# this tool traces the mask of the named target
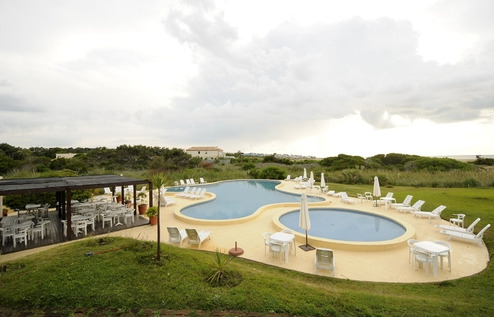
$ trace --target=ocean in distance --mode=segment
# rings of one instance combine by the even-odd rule
[[[445,156],[437,156],[435,157],[448,158],[455,159],[461,161],[474,161],[477,159],[477,155],[447,155]],[[494,155],[480,155],[479,153],[479,156],[483,158],[487,158],[494,159]]]

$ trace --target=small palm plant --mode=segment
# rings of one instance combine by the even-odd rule
[[[215,286],[223,286],[227,284],[232,284],[231,278],[237,275],[227,269],[234,256],[230,255],[226,255],[216,250],[214,260],[211,264],[213,271],[208,276],[206,280],[210,285]]]

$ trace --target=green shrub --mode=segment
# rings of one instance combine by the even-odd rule
[[[279,167],[275,166],[268,166],[270,167],[266,167],[261,170],[258,176],[258,178],[263,179],[283,179],[287,176],[286,175],[285,171]]]

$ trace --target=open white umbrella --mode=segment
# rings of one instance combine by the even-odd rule
[[[307,244],[298,246],[305,251],[315,250],[313,249],[315,248],[308,244],[308,230],[310,230],[311,226],[309,214],[308,204],[307,197],[305,193],[302,193],[301,198],[301,204],[299,216],[299,227],[305,230],[306,236],[306,243]]]
[[[379,180],[377,176],[375,176],[374,179],[373,192],[373,196],[375,197],[379,197],[381,196],[381,192],[379,182]],[[377,207],[377,201],[376,199],[375,204]]]

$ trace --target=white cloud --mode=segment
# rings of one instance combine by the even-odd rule
[[[487,13],[492,6],[491,1],[418,1],[403,3],[392,1],[308,1],[158,1],[142,2],[130,0],[118,3],[93,1],[43,2],[26,1],[0,2],[0,117],[0,140],[18,146],[116,146],[123,143],[165,146],[217,145],[228,151],[295,153],[325,156],[347,153],[365,156],[390,152],[402,152],[426,155],[494,153],[494,149],[485,136],[492,132],[494,96],[494,51],[493,22]],[[367,139],[385,141],[378,148]]]

